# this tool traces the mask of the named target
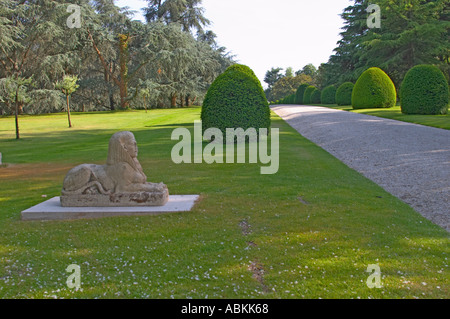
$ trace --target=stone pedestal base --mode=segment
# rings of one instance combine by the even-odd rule
[[[62,207],[138,207],[159,206],[163,206],[168,203],[169,197],[168,192],[141,192],[137,193],[120,193],[109,195],[103,195],[99,194],[91,195],[77,195],[61,196],[60,198]]]
[[[163,206],[117,207],[62,207],[60,197],[55,197],[42,203],[28,209],[21,213],[21,220],[67,220],[86,219],[125,216],[136,216],[157,215],[170,213],[185,212],[192,210],[196,201],[199,199],[199,195],[171,195],[167,204]]]

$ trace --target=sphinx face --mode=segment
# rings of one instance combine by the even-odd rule
[[[132,158],[137,158],[138,154],[137,142],[136,141],[134,138],[128,138],[124,143],[124,145],[123,145],[125,149]]]

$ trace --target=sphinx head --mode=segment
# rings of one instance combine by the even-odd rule
[[[133,134],[133,133],[127,131],[115,133],[111,138],[109,144],[108,154],[107,165],[113,165],[124,162],[128,163],[134,167],[134,162],[137,157],[138,153],[137,143]]]

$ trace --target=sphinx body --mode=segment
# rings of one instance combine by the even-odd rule
[[[169,194],[167,186],[161,182],[159,184],[147,182],[147,177],[144,173],[137,157],[138,152],[136,140],[131,132],[120,132],[113,135],[109,142],[108,157],[106,165],[85,164],[77,166],[69,171],[64,180],[61,201],[62,207],[103,207],[150,206],[163,206],[168,202]]]

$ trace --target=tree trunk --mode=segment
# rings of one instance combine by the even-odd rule
[[[147,107],[146,102],[146,98],[144,95],[144,105],[145,111],[147,114]]]
[[[20,139],[19,128],[18,116],[19,114],[19,107],[18,94],[19,86],[18,86],[16,91],[15,100],[15,117],[16,135],[16,139]]]
[[[123,109],[127,109],[129,106],[127,99],[128,94],[127,87],[126,83],[122,80],[120,83],[119,90],[120,88],[120,98],[121,108]]]
[[[177,104],[176,106],[177,97],[176,93],[174,93],[171,98],[171,106],[172,108],[176,108]]]
[[[69,100],[69,95],[66,95],[67,106],[67,110],[68,118],[69,128],[72,128],[71,120],[70,115]]]
[[[127,100],[128,94],[128,87],[127,89],[128,81],[128,65],[127,67],[128,59],[128,52],[129,36],[124,34],[119,34],[119,45],[120,77],[120,82],[119,89],[120,87],[121,108],[126,109],[130,106]]]
[[[109,105],[111,110],[113,111],[115,110],[115,106],[113,90],[111,87],[107,90],[109,90],[108,95],[109,93]]]
[[[18,116],[18,104],[16,101],[15,114],[15,118],[16,134],[16,139],[20,139],[19,129]]]
[[[24,103],[23,102],[19,102],[18,107],[18,114],[21,115],[23,114],[23,107]]]
[[[191,106],[191,102],[190,95],[187,95],[185,100],[185,104],[188,108],[189,107]]]
[[[180,96],[180,106],[183,107],[185,106],[185,97],[184,96]]]

